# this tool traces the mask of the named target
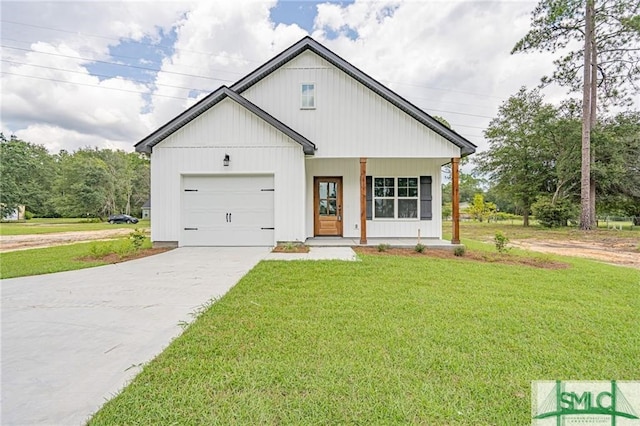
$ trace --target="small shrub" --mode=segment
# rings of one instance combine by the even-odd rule
[[[116,242],[113,247],[113,253],[117,254],[121,258],[137,251],[132,240],[128,239],[123,239]]]
[[[532,206],[532,211],[535,217],[542,226],[550,228],[553,227],[562,227],[567,226],[569,220],[577,214],[573,205],[565,200],[561,200],[554,202],[548,197],[540,197]]]
[[[103,221],[99,218],[97,217],[94,217],[90,218],[86,218],[79,221],[79,223],[100,223]]]
[[[427,247],[423,244],[419,243],[414,247],[414,250],[418,253],[423,253],[426,248]]]
[[[98,258],[103,257],[114,252],[114,245],[112,242],[111,244],[101,245],[96,244],[92,244],[89,249],[89,252],[92,258],[93,257]]]
[[[146,236],[143,230],[137,228],[129,234],[129,239],[131,243],[134,252],[136,252],[140,250],[145,242]]]
[[[458,257],[461,257],[465,255],[465,247],[456,247],[454,250],[454,255]]]
[[[383,252],[387,251],[390,247],[390,245],[389,244],[381,243],[382,244],[378,244],[377,249],[379,252]]]
[[[508,251],[509,249],[507,246],[509,242],[510,241],[508,237],[503,234],[503,233],[499,231],[494,235],[494,240],[495,246],[498,252],[503,253]]]
[[[30,220],[34,217],[33,213],[32,213],[29,211],[25,211],[24,216],[25,220]]]
[[[296,246],[298,246],[292,242],[286,242],[284,245],[284,250],[287,251],[292,251],[296,250]]]
[[[494,220],[497,221],[515,220],[519,220],[523,218],[521,216],[510,213],[502,212],[496,212],[493,216]]]

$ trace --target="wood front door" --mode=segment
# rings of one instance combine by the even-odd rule
[[[343,232],[342,191],[342,177],[314,177],[314,232],[315,236],[342,236]]]

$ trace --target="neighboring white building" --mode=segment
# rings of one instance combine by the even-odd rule
[[[136,144],[136,151],[151,154],[151,197],[154,201],[154,218],[151,225],[151,238],[156,243],[214,246],[271,245],[284,241],[303,241],[314,236],[344,236],[364,240],[368,237],[416,237],[419,230],[423,238],[441,238],[441,166],[476,151],[473,144],[310,38],[306,37],[230,87],[223,86]]]
[[[2,219],[5,221],[16,221],[25,220],[25,216],[26,208],[24,205],[19,205],[17,209],[15,209],[10,213],[6,214]]]
[[[150,220],[151,212],[151,210],[150,199],[149,199],[142,205],[141,210],[142,216],[141,218],[143,219]]]

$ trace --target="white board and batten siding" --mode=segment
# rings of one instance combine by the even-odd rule
[[[432,176],[432,209],[433,215],[431,220],[407,219],[377,219],[367,220],[367,236],[372,238],[381,237],[404,237],[408,238],[417,237],[419,229],[422,238],[442,238],[442,227],[441,210],[442,198],[440,189],[441,185],[441,159],[421,159],[410,158],[406,159],[367,159],[367,175],[377,177],[409,177]],[[306,162],[306,206],[307,212],[313,212],[313,180],[314,176],[339,176],[343,178],[343,236],[350,238],[360,238],[360,166],[359,159],[324,159],[308,158]],[[306,220],[306,237],[313,237],[314,231],[313,214],[308,214]]]
[[[221,177],[218,182],[247,188],[241,182],[248,180],[272,179],[273,226],[271,246],[278,241],[303,241],[305,232],[304,215],[304,154],[300,145],[231,100],[227,99],[221,102],[153,147],[151,166],[151,197],[154,203],[154,219],[151,224],[151,237],[154,242],[176,242],[180,245],[222,245],[218,241],[202,240],[184,235],[184,227],[193,227],[184,223],[184,215],[190,211],[189,197],[184,198],[185,181],[188,187],[197,178],[209,182]],[[237,233],[235,238],[221,236],[225,245],[244,245],[241,235]],[[197,203],[206,201],[196,200],[195,209],[205,207],[214,212],[217,208],[209,204],[198,207]],[[223,166],[224,155],[230,155],[230,166]],[[223,195],[211,193],[210,202]],[[261,199],[255,199],[252,203],[259,204]],[[233,181],[234,176],[238,177],[238,182]],[[206,187],[216,184],[204,183]]]
[[[255,85],[244,91],[242,95],[316,144],[315,158],[436,158],[447,159],[460,156],[460,149],[375,93],[313,52],[306,51],[270,74]],[[312,109],[301,109],[301,87],[303,83],[315,83],[316,108]]]

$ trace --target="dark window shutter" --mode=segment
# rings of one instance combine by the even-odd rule
[[[432,207],[432,176],[420,176],[420,220],[431,220],[433,216]]]
[[[366,219],[371,221],[372,217],[372,206],[373,190],[372,186],[373,182],[372,180],[372,176],[366,176]]]

